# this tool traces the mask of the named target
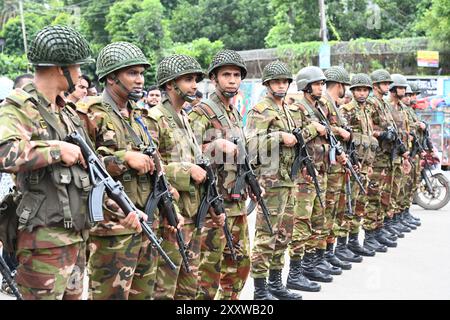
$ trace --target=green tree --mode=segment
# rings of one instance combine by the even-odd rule
[[[433,44],[435,48],[440,49],[444,49],[448,50],[450,43],[450,5],[448,0],[432,0],[431,7],[425,11],[423,15],[419,20],[416,26],[416,29],[423,32],[432,39]]]
[[[213,42],[210,41],[206,38],[199,38],[189,43],[183,44],[175,44],[172,48],[167,51],[167,54],[174,54],[172,53],[181,54],[185,54],[196,58],[203,68],[207,70],[207,68],[211,62],[213,57],[219,50],[223,49],[224,45],[221,40],[217,40]]]

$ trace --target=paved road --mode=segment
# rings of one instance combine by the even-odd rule
[[[338,299],[351,300],[360,299],[364,300],[391,299],[450,299],[450,204],[438,211],[426,211],[417,206],[413,206],[412,213],[422,219],[422,226],[407,235],[403,239],[399,239],[397,248],[389,249],[387,253],[379,253],[374,257],[365,257],[362,263],[353,265],[352,269],[339,276],[335,276],[332,283],[322,284],[322,290],[317,293],[300,292],[305,300],[321,300]],[[253,299],[253,281],[250,277],[241,295],[241,299]],[[250,226],[251,241],[253,241],[255,217],[254,213],[250,218]],[[284,280],[287,276],[288,268],[287,265],[283,271]],[[4,295],[0,294],[0,299],[12,299]]]

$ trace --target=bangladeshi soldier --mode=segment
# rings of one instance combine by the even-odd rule
[[[165,93],[162,102],[149,110],[149,130],[159,150],[165,169],[168,180],[179,193],[178,205],[185,222],[183,232],[185,250],[190,268],[190,272],[183,267],[178,245],[174,235],[163,230],[162,235],[164,241],[162,246],[176,266],[176,270],[171,270],[168,265],[160,261],[157,272],[155,291],[155,299],[195,299],[197,291],[198,275],[198,268],[200,261],[200,248],[201,230],[197,230],[195,224],[195,218],[201,199],[201,185],[206,177],[206,171],[196,164],[199,148],[187,115],[183,109],[183,103],[194,100],[198,82],[202,81],[204,75],[200,65],[195,59],[186,55],[176,54],[164,58],[157,67],[157,84]]]
[[[376,151],[375,161],[373,162],[371,180],[371,193],[368,197],[368,203],[366,209],[367,215],[365,224],[368,228],[380,230],[376,235],[377,240],[382,243],[384,242],[382,238],[387,238],[392,241],[396,241],[398,237],[404,237],[404,235],[391,228],[391,220],[388,216],[388,211],[390,203],[393,181],[391,155],[395,137],[392,130],[396,128],[395,122],[392,116],[391,107],[385,98],[389,91],[389,86],[393,82],[390,73],[382,68],[374,71],[370,74],[373,88],[373,95],[368,99],[372,107],[372,112],[371,116],[374,130],[373,135],[379,140],[379,146]],[[380,237],[378,233],[382,233],[384,237]]]
[[[417,91],[412,91],[412,85],[417,90],[413,84],[409,83],[406,89],[405,96],[402,100],[405,106],[406,114],[410,124],[410,135],[412,140],[410,150],[410,161],[412,165],[412,169],[409,175],[405,176],[405,182],[403,187],[403,191],[404,196],[401,203],[401,217],[407,226],[413,229],[421,224],[413,218],[409,212],[409,209],[412,204],[413,197],[417,189],[421,179],[420,173],[421,169],[420,160],[422,155],[420,154],[418,145],[422,143],[423,139],[424,131],[426,127],[425,123],[421,122],[418,118],[412,107],[412,102],[413,96]]]
[[[242,80],[246,77],[247,69],[241,56],[233,50],[221,50],[214,56],[207,73],[215,87],[214,91],[207,100],[202,100],[201,104],[195,106],[189,116],[191,125],[197,137],[202,141],[201,146],[215,168],[218,176],[217,186],[223,199],[229,229],[232,233],[234,250],[236,254],[236,262],[232,258],[231,253],[226,243],[222,228],[212,225],[212,219],[208,218],[203,232],[201,261],[199,269],[199,286],[196,299],[208,299],[233,300],[238,299],[248,277],[250,266],[250,255],[247,215],[245,201],[247,197],[246,188],[235,190],[235,186],[237,175],[237,167],[234,155],[237,153],[237,145],[233,142],[233,138],[239,138],[238,143],[246,143],[243,128],[242,118],[232,100],[238,92]]]
[[[149,137],[140,124],[144,122],[146,111],[137,109],[136,102],[142,94],[144,82],[143,72],[150,66],[141,50],[136,46],[127,42],[115,42],[104,47],[99,53],[96,71],[99,80],[105,84],[105,90],[101,96],[87,98],[77,105],[78,112],[88,112],[88,121],[93,126],[90,131],[97,153],[102,156],[107,171],[123,185],[126,193],[139,209],[143,210],[152,188],[150,177],[154,167],[152,159],[140,151],[149,145]],[[88,263],[89,279],[89,298],[94,300],[105,299],[151,299],[156,275],[156,266],[157,254],[145,236],[139,233],[133,228],[128,228],[120,223],[122,216],[117,206],[106,201],[104,207],[105,219],[90,231],[89,249],[90,255]]]
[[[297,127],[301,127],[301,115],[296,117],[299,121],[295,122],[290,110],[284,100],[289,86],[293,79],[292,74],[287,65],[279,61],[275,61],[268,64],[263,70],[262,82],[267,91],[267,95],[252,108],[247,115],[246,130],[250,154],[256,158],[257,170],[261,183],[266,193],[264,197],[271,215],[270,220],[273,230],[273,235],[262,216],[262,212],[258,212],[254,246],[252,252],[252,276],[254,280],[254,300],[270,300],[274,297],[281,300],[297,300],[303,298],[299,294],[291,292],[282,284],[282,271],[284,264],[284,255],[292,236],[294,220],[294,184],[290,176],[292,166],[295,155],[294,147],[298,141],[292,132]],[[302,133],[305,141],[317,133],[314,125],[309,125]],[[267,275],[269,276],[268,291],[266,285]],[[293,106],[294,112],[300,113],[298,109]]]
[[[351,250],[365,256],[374,256],[376,252],[386,252],[387,248],[383,245],[379,243],[375,237],[376,229],[372,223],[367,223],[376,220],[376,212],[369,212],[375,216],[368,216],[366,209],[368,196],[378,196],[372,187],[373,183],[369,181],[372,174],[372,166],[378,146],[378,141],[373,135],[373,126],[371,117],[372,107],[367,101],[369,94],[372,89],[372,82],[369,76],[360,72],[352,77],[350,89],[354,97],[350,103],[342,106],[343,115],[347,120],[348,124],[352,131],[352,137],[359,166],[360,166],[359,175],[363,183],[363,187],[367,190],[367,194],[361,191],[356,181],[352,178],[352,207],[353,215],[345,217],[349,220],[350,228],[350,239],[354,239],[354,243],[348,246]],[[362,249],[358,241],[358,235],[361,224],[361,218],[363,221],[363,226],[365,233],[364,245]],[[391,246],[397,246],[394,241]],[[391,243],[386,238],[387,244]]]
[[[295,279],[299,269],[305,277],[311,280],[322,282],[332,282],[330,272],[324,273],[317,268],[324,258],[326,246],[326,236],[323,230],[325,221],[324,207],[325,193],[327,182],[327,173],[329,166],[329,154],[330,144],[326,137],[327,130],[323,127],[317,127],[318,135],[306,145],[315,166],[320,192],[318,193],[313,183],[299,176],[296,187],[295,220],[292,240],[289,246],[291,262],[290,271],[291,279]],[[324,105],[319,102],[322,95],[324,83],[326,79],[324,74],[320,68],[314,66],[310,66],[301,69],[296,77],[297,89],[303,91],[304,96],[295,104],[305,116],[307,125],[314,122],[329,125],[327,117],[329,112]],[[337,157],[339,162],[345,161],[345,154]],[[291,288],[291,282],[288,277],[287,287]],[[308,288],[312,291],[318,291],[317,284],[314,289]]]
[[[405,176],[409,174],[411,170],[411,165],[409,160],[410,140],[410,123],[407,117],[405,105],[401,101],[406,92],[406,88],[408,84],[406,78],[402,75],[394,73],[391,77],[394,82],[389,85],[391,113],[396,125],[396,134],[398,137],[394,143],[394,149],[391,158],[393,165],[393,184],[388,215],[394,221],[393,228],[400,232],[410,232],[411,230],[405,221],[402,220],[400,205],[401,200],[404,195],[401,191],[405,180]]]
[[[336,163],[330,166],[328,173],[328,177],[326,195],[325,222],[324,231],[327,235],[327,246],[325,255],[326,261],[336,267],[346,270],[351,269],[351,265],[348,261],[359,262],[361,258],[349,251],[343,251],[344,256],[348,252],[348,259],[342,260],[334,254],[333,248],[336,235],[342,243],[342,238],[347,236],[348,231],[345,225],[347,221],[344,219],[345,209],[345,201],[340,201],[342,195],[345,199],[345,179],[349,178],[346,174],[346,170],[340,165]],[[328,118],[335,134],[344,148],[351,137],[351,133],[346,130],[346,122],[339,107],[339,101],[345,97],[346,85],[350,85],[350,78],[347,71],[342,66],[332,66],[324,72],[326,79],[326,91],[321,99],[330,111]],[[339,273],[339,269],[335,270],[330,269],[335,273]]]
[[[4,247],[9,252],[16,250],[19,263],[16,277],[16,281],[24,299],[65,299],[69,300],[82,299],[85,264],[85,243],[91,225],[88,218],[87,207],[87,197],[91,187],[85,161],[79,147],[63,141],[69,132],[76,131],[86,139],[86,135],[73,104],[66,104],[61,92],[72,92],[81,75],[80,65],[92,62],[89,45],[81,34],[69,27],[54,25],[40,30],[32,41],[27,56],[29,61],[35,68],[35,84],[31,83],[15,91],[7,97],[0,108],[0,148],[1,152],[0,171],[16,174],[16,185],[22,196],[16,210],[10,210],[19,219],[10,219],[18,225],[10,227],[16,232],[8,234],[8,239],[16,240],[12,247]],[[6,241],[3,234],[0,239],[5,245],[11,242]]]

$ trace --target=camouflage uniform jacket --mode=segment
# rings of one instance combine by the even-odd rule
[[[326,106],[329,111],[328,116],[328,120],[334,134],[345,150],[346,148],[346,143],[338,133],[336,128],[342,128],[347,126],[347,120],[342,116],[342,112],[339,107],[331,96],[326,92],[320,100],[322,104]],[[344,167],[338,163],[333,163],[335,164],[330,164],[329,173],[345,173]]]
[[[196,162],[195,138],[190,127],[188,117],[183,109],[178,114],[166,96],[160,104],[150,109],[148,126],[153,139],[158,148],[162,160],[165,165],[166,176],[171,184],[180,194],[180,198],[178,202],[178,206],[182,214],[185,218],[185,224],[193,223],[193,218],[197,212],[200,201],[200,187],[195,184],[191,177],[190,169]]]
[[[28,249],[59,247],[81,242],[86,238],[89,225],[87,221],[87,201],[83,202],[81,197],[86,196],[85,201],[90,188],[89,178],[85,170],[78,165],[69,168],[61,165],[61,150],[54,140],[60,140],[59,134],[64,135],[76,129],[74,124],[81,125],[81,121],[77,116],[73,106],[67,105],[63,98],[58,96],[56,100],[56,105],[52,106],[48,100],[36,90],[35,84],[28,84],[23,89],[17,89],[0,105],[0,151],[2,155],[0,159],[0,172],[16,173],[16,184],[18,189],[23,195],[16,211],[19,218],[19,230],[23,230],[19,246]],[[41,114],[40,108],[47,111],[51,116],[60,132],[54,131]],[[72,228],[64,228],[62,211],[74,217],[74,223]],[[66,198],[60,199],[61,186],[69,193]],[[77,216],[84,214],[80,225],[75,222]],[[72,193],[72,185],[79,190],[85,188],[83,192]],[[51,174],[51,172],[62,173],[61,177]]]
[[[315,138],[311,142],[307,144],[307,148],[310,155],[317,170],[321,173],[326,173],[328,170],[330,161],[329,160],[329,156],[330,146],[328,140],[323,136],[319,136],[316,131]],[[313,104],[304,97],[298,101],[299,102],[294,105],[302,112],[305,119],[304,127],[310,125],[312,121],[320,122],[320,121],[324,120],[318,109],[321,108],[326,118],[328,118],[329,111],[326,106],[321,103],[317,101]],[[324,119],[327,121],[328,119]]]
[[[225,106],[216,93],[212,93],[210,97],[210,101],[205,100],[199,105],[195,106],[189,114],[189,120],[197,140],[201,145],[204,153],[209,158],[217,173],[218,180],[217,185],[220,193],[226,202],[230,201],[237,202],[231,199],[231,194],[235,184],[237,171],[236,161],[233,159],[226,159],[224,154],[216,154],[212,148],[214,140],[221,138],[232,141],[232,138],[238,138],[245,144],[245,137],[243,131],[243,126],[242,117],[237,109],[233,105]],[[213,103],[216,108],[220,108],[221,115],[217,115],[214,111],[214,106],[210,107]],[[244,190],[241,194],[241,201],[245,201],[247,195]],[[240,210],[239,213],[235,212],[236,215],[241,214]]]
[[[410,123],[406,109],[406,106],[400,101],[395,105],[391,100],[391,113],[393,118],[396,125],[397,131],[399,134],[400,138],[409,151],[411,148],[411,142],[409,141]],[[395,163],[401,163],[403,158],[399,155],[392,161]]]
[[[368,102],[372,107],[371,117],[373,125],[374,132],[376,131],[380,134],[385,131],[388,127],[392,126],[396,129],[396,125],[393,119],[392,114],[391,107],[384,99],[380,99],[374,95],[368,98]],[[388,167],[390,164],[390,155],[393,145],[394,144],[379,140],[379,146],[377,149],[377,153],[373,165],[375,167]]]
[[[358,158],[362,165],[367,168],[367,167],[372,166],[378,146],[378,140],[373,135],[373,124],[370,116],[372,112],[371,106],[366,102],[362,104],[357,102],[354,98],[350,103],[343,105],[341,109],[343,115],[347,121],[348,125],[352,130],[352,138],[355,144]]]
[[[106,89],[100,97],[89,97],[81,101],[77,105],[77,109],[79,113],[87,112],[89,132],[93,141],[95,141],[96,152],[101,156],[107,170],[113,177],[121,182],[126,193],[141,211],[145,206],[146,200],[151,190],[150,176],[147,174],[138,176],[135,170],[129,168],[124,159],[125,151],[135,151],[139,152],[143,146],[138,144],[142,142],[144,146],[148,146],[149,140],[141,126],[135,120],[136,116],[145,116],[147,112],[142,109],[138,109],[134,102],[129,101],[127,107],[129,111],[129,117],[121,114],[119,108],[110,95]],[[107,205],[105,198],[104,210],[105,220],[97,225],[91,230],[91,234],[101,236],[133,234],[136,230],[124,228],[119,222],[119,218],[123,218],[123,215],[118,213],[115,209]],[[129,129],[125,122],[129,124],[141,141],[135,141]]]
[[[290,174],[295,155],[295,151],[294,147],[287,147],[282,143],[281,132],[291,133],[297,127],[302,127],[303,115],[296,106],[289,107],[285,102],[281,108],[277,105],[273,99],[267,96],[252,108],[247,115],[246,131],[250,154],[255,156],[256,163],[262,184],[266,187],[294,187],[294,182],[290,179]],[[308,141],[317,134],[314,125],[309,125],[302,133],[305,141]]]

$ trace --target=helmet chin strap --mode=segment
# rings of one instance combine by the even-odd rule
[[[340,83],[339,83],[341,87],[340,87],[342,90],[342,94],[339,94],[339,98],[342,99],[345,97],[345,88],[344,84]]]
[[[122,82],[115,76],[117,75],[113,75],[113,77],[112,77],[116,84],[126,93],[127,93],[127,98],[135,102],[139,101],[143,96],[143,92],[134,91],[130,90],[124,86]]]
[[[61,67],[63,74],[66,79],[68,83],[69,87],[67,91],[70,94],[74,92],[76,88],[75,89],[75,85],[73,82],[72,78],[70,74],[69,68],[66,66]]]
[[[399,95],[397,89],[399,87],[394,87],[395,90],[394,91],[395,95],[399,101],[400,100],[406,95],[401,96]]]
[[[273,90],[270,85],[271,84],[267,84],[268,91],[274,96],[278,98],[282,98],[281,99],[285,98],[285,97],[287,93],[287,91],[283,93],[279,93],[274,91]]]
[[[173,85],[177,94],[185,101],[189,103],[192,103],[196,98],[195,94],[193,95],[189,95],[181,90],[177,85],[175,81],[173,81]]]
[[[304,91],[306,93],[307,93],[316,101],[320,100],[321,96],[314,95],[312,91],[312,88],[310,84],[308,84]]]

